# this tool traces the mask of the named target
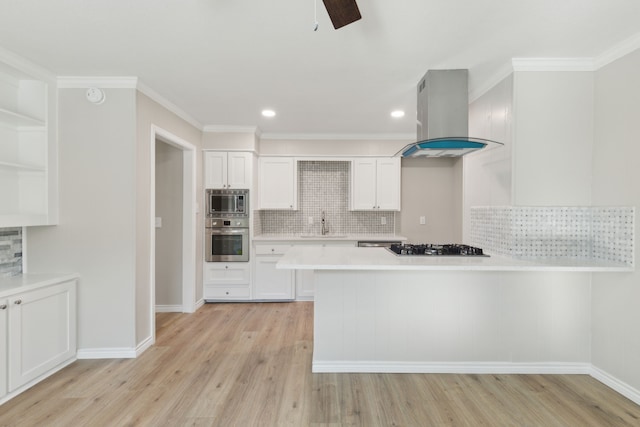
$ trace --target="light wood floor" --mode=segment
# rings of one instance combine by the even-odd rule
[[[193,314],[157,314],[157,343],[137,359],[78,361],[0,407],[0,426],[353,426],[640,426],[640,407],[588,376],[576,375],[462,375],[408,374],[311,374],[313,304],[307,302],[278,303],[207,304]]]

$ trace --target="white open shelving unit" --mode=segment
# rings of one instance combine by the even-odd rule
[[[57,153],[56,130],[56,102],[57,98],[55,80],[12,58],[6,58],[0,53],[0,227],[9,227],[53,224],[57,223]]]

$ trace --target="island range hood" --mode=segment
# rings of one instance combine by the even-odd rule
[[[455,70],[429,70],[420,81],[417,88],[417,142],[408,145],[398,152],[395,156],[410,157],[458,157],[494,144],[504,145],[502,143],[485,139],[468,137],[468,70],[463,69]]]

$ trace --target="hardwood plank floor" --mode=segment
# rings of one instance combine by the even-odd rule
[[[426,374],[311,374],[313,320],[313,302],[208,304],[193,314],[161,313],[157,315],[157,344],[136,359],[78,361],[0,407],[0,426],[557,426],[640,426],[640,407],[587,375],[456,375]]]

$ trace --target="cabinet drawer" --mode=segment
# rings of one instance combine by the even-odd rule
[[[246,284],[250,283],[250,263],[205,263],[204,268],[204,275],[203,279],[205,284],[235,285]]]
[[[208,285],[204,287],[204,300],[213,299],[249,299],[250,295],[250,288],[247,286],[214,286]]]
[[[256,245],[255,249],[256,255],[282,255],[288,251],[293,245],[287,244],[272,244],[266,245],[262,244],[260,245]]]

